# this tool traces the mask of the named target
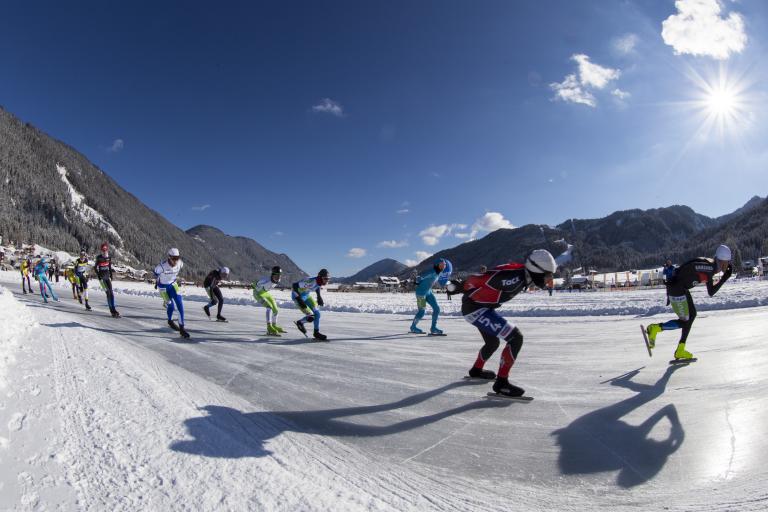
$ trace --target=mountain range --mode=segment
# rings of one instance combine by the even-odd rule
[[[499,229],[482,238],[440,251],[417,265],[416,270],[420,272],[431,266],[434,260],[441,257],[448,258],[459,271],[476,271],[483,265],[492,266],[511,261],[522,261],[527,253],[536,248],[546,248],[556,256],[566,249],[566,243],[574,246],[574,257],[570,267],[583,267],[604,272],[661,266],[668,257],[678,263],[697,256],[712,256],[717,245],[724,242],[733,249],[736,266],[740,267],[742,260],[753,260],[762,255],[768,255],[768,200],[755,195],[742,207],[731,213],[714,219],[697,213],[687,206],[675,206],[645,210],[636,209],[616,212],[600,219],[570,219],[555,227],[531,224],[512,229]],[[401,273],[399,277],[407,277],[413,269]]]
[[[345,277],[335,278],[333,281],[348,284],[352,284],[356,282],[369,282],[374,280],[380,276],[396,276],[408,270],[407,265],[393,259],[385,258],[374,263],[366,267],[350,277]]]
[[[178,247],[185,262],[184,276],[199,279],[211,270],[225,265],[231,267],[233,279],[245,281],[254,279],[277,263],[284,268],[286,280],[305,275],[286,255],[272,252],[252,240],[229,236],[210,226],[198,226],[185,232],[145,205],[122,187],[75,149],[47,135],[31,125],[20,120],[0,107],[0,232],[4,239],[38,244],[76,254],[82,247],[93,254],[104,240],[109,243],[116,260],[138,268],[153,268],[164,256],[169,247]]]

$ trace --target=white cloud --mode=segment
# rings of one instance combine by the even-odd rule
[[[193,206],[191,209],[195,211],[203,211],[209,208],[210,208],[211,205],[209,204],[206,204],[198,206]]]
[[[347,252],[347,257],[354,258],[360,258],[365,257],[367,253],[366,249],[362,248],[352,248]]]
[[[581,87],[575,74],[570,74],[565,77],[564,81],[559,83],[555,82],[550,84],[550,88],[555,92],[555,99],[574,103],[587,105],[591,107],[596,107],[596,101],[593,95]]]
[[[579,79],[582,85],[599,89],[605,88],[609,82],[619,78],[621,74],[619,70],[601,66],[590,61],[590,58],[584,54],[575,54],[570,58],[578,63]]]
[[[459,239],[468,239],[472,236],[471,235],[470,233],[460,232],[456,232],[458,233],[454,233],[454,236]]]
[[[275,236],[283,236],[284,234],[285,233],[281,231],[277,231],[272,234]]]
[[[338,103],[329,98],[323,98],[319,104],[312,106],[312,111],[318,113],[327,113],[339,117],[344,117],[344,112],[343,107]]]
[[[397,214],[406,214],[410,212],[410,209],[406,208],[404,208],[396,211]]]
[[[410,244],[405,240],[400,241],[392,240],[387,241],[383,241],[378,244],[377,247],[382,248],[397,248],[406,247]]]
[[[419,235],[425,245],[432,246],[437,245],[442,237],[449,234],[456,229],[462,230],[468,227],[464,224],[444,224],[442,225],[431,225],[420,232]]]
[[[634,53],[636,47],[639,41],[639,37],[635,34],[631,33],[628,33],[618,38],[614,39],[612,45],[615,52],[621,55],[628,55]]]
[[[619,78],[621,74],[621,70],[601,66],[590,61],[589,56],[582,54],[575,54],[570,58],[578,64],[578,74],[573,73],[566,76],[563,82],[550,83],[550,87],[555,93],[554,99],[573,103],[582,104],[592,107],[596,107],[597,103],[595,98],[590,89],[602,90],[611,82]]]
[[[112,152],[117,152],[121,151],[124,147],[124,143],[123,139],[118,138],[113,141],[112,145],[108,148],[107,147],[107,151]]]
[[[740,53],[745,47],[747,41],[744,20],[741,14],[733,12],[726,17],[722,17],[722,6],[720,0],[678,0],[674,3],[679,13],[669,16],[662,24],[662,37],[665,43],[673,48],[676,54],[690,54],[696,56],[707,56],[720,60],[728,59],[732,53]]]
[[[617,88],[611,92],[612,95],[621,100],[623,100],[628,98],[632,95],[628,92]]]
[[[415,253],[416,259],[406,259],[404,263],[407,267],[412,267],[416,266],[424,260],[432,256],[434,254],[424,251],[416,251]]]
[[[500,229],[512,229],[516,227],[508,221],[500,212],[486,212],[483,216],[476,220],[472,227],[470,236],[473,238],[480,232],[491,232]]]

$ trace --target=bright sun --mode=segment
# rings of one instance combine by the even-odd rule
[[[709,91],[708,95],[705,100],[709,111],[711,115],[720,116],[725,116],[732,115],[738,107],[738,95],[732,90],[724,88],[722,89],[716,89]]]
[[[722,138],[739,134],[750,128],[754,117],[753,110],[754,100],[750,98],[749,90],[751,83],[747,80],[746,73],[739,75],[731,74],[722,66],[717,73],[713,73],[706,77],[692,70],[689,76],[695,85],[694,99],[687,105],[693,108],[696,113],[696,118],[701,122],[698,132],[699,136],[704,136],[708,134],[717,134]]]

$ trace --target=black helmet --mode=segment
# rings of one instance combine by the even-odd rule
[[[329,272],[327,269],[322,269],[318,272],[317,277],[326,278],[330,277]]]
[[[273,268],[272,266],[271,274],[274,275],[280,275],[282,274],[282,270],[280,266],[274,266]]]

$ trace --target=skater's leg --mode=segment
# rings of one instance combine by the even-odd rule
[[[692,297],[688,291],[686,294],[686,301],[688,316],[687,320],[683,325],[681,338],[679,343],[686,343],[689,334],[693,323],[697,315],[697,313]]]
[[[500,340],[497,336],[480,331],[482,337],[484,341],[484,345],[480,350],[473,366],[474,368],[483,369],[485,363],[493,354],[498,348],[500,344]]]
[[[183,300],[181,296],[178,292],[178,286],[175,282],[173,285],[169,287],[169,295],[174,303],[178,309],[179,313],[179,325],[183,327],[185,323],[184,319],[184,315]]]
[[[517,327],[514,327],[510,333],[510,334],[505,337],[507,343],[502,352],[499,370],[498,377],[506,379],[517,358],[523,343],[523,335]]]
[[[426,297],[417,296],[417,312],[412,322],[411,329],[416,329],[419,321],[424,317],[426,310],[426,303],[427,305]]]
[[[166,305],[166,310],[168,322],[173,320],[173,314],[175,310],[174,299],[173,301],[174,292],[172,286],[164,286],[161,294],[164,301]]]
[[[217,316],[221,316],[224,300],[223,296],[219,288],[217,287],[213,287],[212,290],[213,294],[217,300],[218,305]]]
[[[426,297],[427,303],[431,306],[432,310],[432,318],[431,329],[434,330],[437,328],[437,322],[440,312],[440,308],[436,299],[433,293],[429,293]]]
[[[45,277],[43,274],[40,274],[38,278],[38,283],[40,291],[40,293],[44,301],[47,301],[46,292],[44,283]]]
[[[205,308],[209,308],[217,305],[218,302],[212,287],[206,287],[205,290],[209,298],[209,301]]]

